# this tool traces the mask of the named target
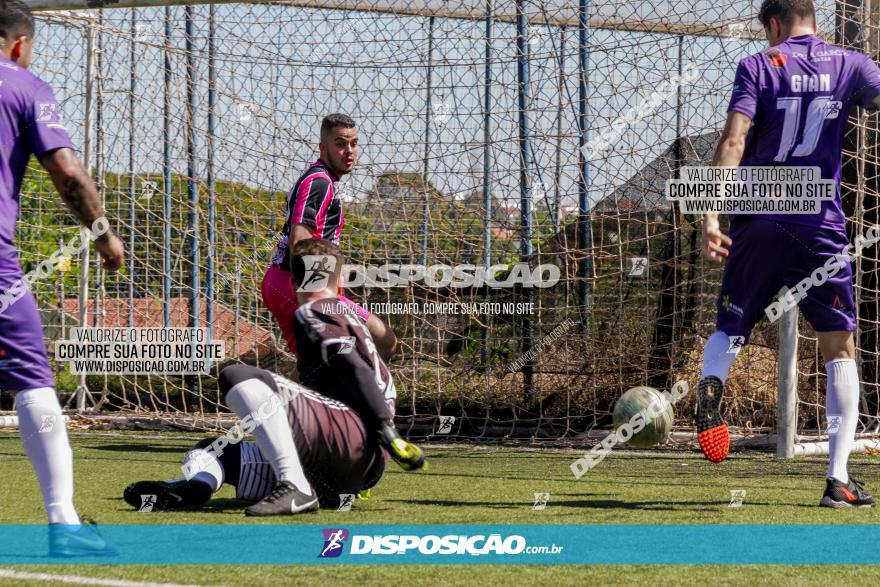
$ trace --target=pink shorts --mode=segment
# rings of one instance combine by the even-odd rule
[[[279,323],[283,336],[287,343],[291,353],[296,353],[296,344],[293,327],[295,313],[298,307],[298,301],[292,286],[291,273],[282,269],[277,265],[273,264],[266,271],[261,286],[261,292],[264,303]],[[366,322],[371,315],[368,310],[343,295],[339,295],[339,299],[353,309],[358,316]]]

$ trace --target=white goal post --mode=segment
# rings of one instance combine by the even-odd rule
[[[795,456],[795,446],[797,438],[797,378],[798,332],[797,326],[799,311],[797,305],[791,309],[783,313],[779,322],[778,355],[778,391],[777,414],[777,439],[776,454],[778,458],[790,458]]]

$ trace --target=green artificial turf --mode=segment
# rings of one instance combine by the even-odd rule
[[[720,465],[711,464],[696,453],[638,453],[618,449],[586,476],[576,481],[568,467],[577,451],[464,446],[428,447],[430,471],[408,474],[391,465],[369,501],[358,501],[350,512],[325,511],[303,517],[284,518],[284,522],[337,526],[345,524],[670,524],[779,524],[878,523],[877,510],[832,510],[816,507],[823,491],[824,458],[781,461],[760,453],[736,453]],[[342,581],[355,585],[630,585],[672,585],[700,583],[820,585],[846,576],[847,583],[875,585],[880,571],[877,567],[781,566],[354,566],[125,566],[45,565],[1,567],[6,570],[181,584],[230,585],[287,585]],[[132,510],[121,498],[123,488],[138,479],[171,479],[179,476],[181,457],[200,436],[120,433],[73,433],[77,509],[104,524],[177,523],[241,524],[280,523],[278,518],[260,519],[246,518],[230,487],[224,487],[210,507],[198,511],[142,513]],[[37,485],[15,432],[0,432],[0,521],[5,524],[44,523],[43,508]],[[877,457],[855,456],[850,469],[866,482],[868,489],[880,494],[880,469]],[[533,510],[535,492],[551,494],[545,510]],[[731,490],[746,490],[742,507],[730,507]],[[0,577],[0,585],[42,584],[36,581]]]

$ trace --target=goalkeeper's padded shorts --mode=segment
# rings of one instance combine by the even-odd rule
[[[341,500],[340,495],[357,493],[376,484],[384,472],[387,456],[379,444],[377,433],[366,429],[359,415],[347,405],[322,395],[288,379],[265,370],[246,365],[235,365],[222,370],[220,377],[220,387],[224,396],[236,383],[253,378],[260,379],[282,398],[299,457],[307,477],[318,496],[321,508],[337,509]],[[266,459],[253,444],[242,449],[241,473],[237,488],[238,498],[257,501],[266,495],[256,495],[254,488],[268,494],[274,486],[274,477]]]

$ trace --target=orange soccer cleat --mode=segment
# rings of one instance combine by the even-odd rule
[[[720,409],[724,385],[718,377],[710,376],[700,381],[697,394],[697,413],[696,418],[699,444],[704,455],[712,462],[722,462],[728,454],[730,445],[730,440],[728,427],[721,416]]]

